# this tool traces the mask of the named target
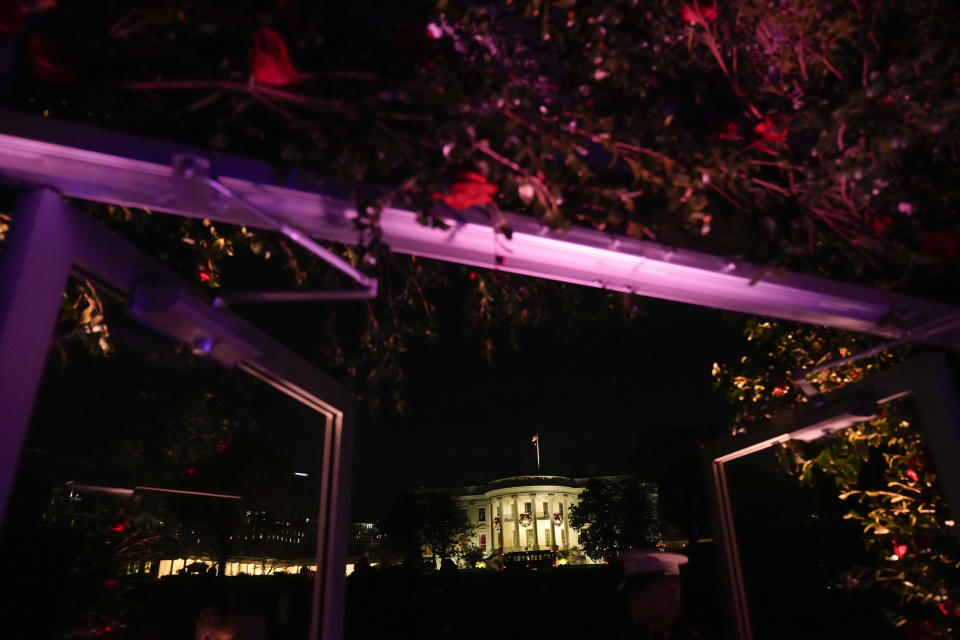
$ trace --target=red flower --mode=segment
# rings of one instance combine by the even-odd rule
[[[199,277],[201,282],[208,282],[211,278],[211,274],[206,271],[201,270],[199,273]]]
[[[252,66],[252,76],[257,83],[272,86],[282,86],[300,80],[301,74],[293,65],[291,61],[285,44],[277,32],[266,27],[261,27],[254,35],[254,47],[255,51]]]
[[[948,265],[955,263],[960,255],[960,239],[955,231],[949,228],[945,228],[925,233],[921,238],[921,242],[924,254],[937,259],[943,264]]]
[[[754,132],[759,139],[752,144],[747,148],[755,148],[763,152],[775,156],[780,154],[777,151],[767,146],[767,143],[773,143],[776,147],[783,143],[788,134],[788,130],[787,123],[792,119],[788,116],[781,115],[777,115],[773,117],[767,116],[759,123],[754,128]]]
[[[112,526],[110,530],[117,532],[122,532],[125,530],[125,526],[122,522]]]
[[[488,182],[486,176],[474,171],[466,171],[458,175],[450,189],[450,193],[445,194],[435,193],[431,196],[435,199],[441,199],[450,207],[458,209],[464,209],[469,207],[489,204],[493,202],[493,197],[498,191],[497,187]]]
[[[696,1],[692,4],[684,4],[680,11],[682,19],[687,22],[699,23],[706,26],[706,23],[715,21],[718,17],[718,13],[715,6],[701,8]]]
[[[906,474],[911,480],[915,482],[919,481],[919,477],[917,473],[914,469],[911,468],[907,469]]]
[[[887,235],[892,228],[893,224],[892,218],[888,215],[874,217],[871,221],[872,230],[877,237],[883,237]]]
[[[939,609],[943,615],[948,616],[952,613],[956,615],[956,606],[953,601],[948,599],[948,600],[939,603],[938,606]]]
[[[762,142],[771,142],[777,145],[783,143],[788,133],[787,123],[792,119],[788,116],[777,115],[776,120],[768,116],[754,127],[754,131],[760,138]],[[778,130],[781,126],[783,130]]]
[[[893,542],[893,553],[899,558],[903,558],[907,554],[908,550],[908,546],[902,543],[898,544],[895,539]]]
[[[737,124],[732,122],[726,122],[722,127],[720,132],[715,136],[719,139],[724,140],[732,140],[737,138],[739,128]]]
[[[66,56],[63,51],[38,34],[31,37],[27,47],[26,55],[29,71],[32,76],[44,83],[61,85],[74,83],[76,79],[75,75],[66,62]]]

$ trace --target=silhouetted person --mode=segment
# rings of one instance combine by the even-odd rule
[[[648,637],[678,639],[696,638],[699,634],[682,623],[682,584],[679,567],[688,562],[688,558],[681,554],[652,551],[639,551],[624,554],[617,560],[624,570],[624,579],[619,588],[629,603],[633,622],[647,630]]]

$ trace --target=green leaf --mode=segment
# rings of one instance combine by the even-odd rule
[[[853,448],[855,453],[862,461],[867,462],[870,454],[868,445],[866,440],[862,439],[858,439],[852,443]]]

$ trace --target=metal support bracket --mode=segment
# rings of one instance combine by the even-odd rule
[[[264,222],[268,228],[277,231],[349,277],[362,286],[361,290],[345,290],[271,291],[243,292],[219,296],[213,301],[216,308],[226,308],[229,304],[244,303],[261,303],[299,301],[321,301],[371,299],[377,297],[378,281],[365,275],[333,252],[319,244],[305,232],[277,219],[249,202],[210,175],[210,160],[193,154],[175,154],[172,160],[173,194],[178,207],[205,210],[212,209],[217,210],[222,209],[222,202],[218,204],[218,198],[235,203]]]
[[[214,207],[207,181],[210,177],[210,163],[208,159],[191,154],[175,154],[172,159],[172,171],[171,178],[174,203],[176,207],[193,209],[208,210]]]
[[[15,210],[11,232],[0,258],[0,387],[0,525],[8,503],[36,395],[40,383],[61,301],[63,288],[71,272],[83,275],[128,304],[129,314],[160,333],[225,366],[238,369],[316,412],[323,439],[317,517],[314,587],[310,599],[310,640],[337,640],[343,637],[344,569],[346,559],[353,433],[351,412],[352,398],[346,389],[236,315],[216,309],[163,266],[92,219],[72,209],[52,188],[42,188],[21,196]],[[111,186],[109,173],[102,174],[103,183]],[[168,197],[173,191],[168,183],[163,192]]]
[[[926,342],[936,344],[942,339],[948,342],[951,334],[955,333],[960,325],[960,314],[955,313],[932,321],[913,329],[907,330],[902,338],[884,342],[875,346],[848,356],[832,360],[815,367],[800,371],[792,382],[803,391],[806,396],[816,402],[821,395],[820,389],[807,379],[810,375],[825,371],[881,353],[890,349],[912,343]]]
[[[166,285],[154,286],[139,284],[134,287],[127,310],[130,315],[150,327],[167,335],[174,336],[184,343],[190,345],[195,355],[207,355],[227,368],[232,369],[241,361],[254,359],[261,354],[256,347],[243,341],[226,327],[222,326],[222,314],[212,308],[201,298],[188,294],[182,287]]]
[[[580,227],[554,231],[531,217],[502,212],[513,233],[509,242],[491,226],[488,212],[475,208],[455,211],[439,205],[435,213],[442,226],[423,226],[419,213],[400,206],[386,206],[379,215],[379,232],[392,252],[649,297],[862,332],[899,340],[925,324],[958,313],[957,307],[874,289],[677,248]],[[69,197],[286,233],[299,242],[309,240],[358,244],[356,207],[339,189],[308,173],[294,170],[279,177],[266,163],[46,118],[0,109],[0,183],[20,185],[46,185]],[[216,180],[200,187],[208,193],[197,193],[185,168],[174,179],[171,159],[180,154],[206,159]],[[936,334],[934,344],[960,350],[960,328]],[[372,293],[370,282],[357,280]],[[205,204],[190,207],[191,199]],[[322,292],[322,299],[330,299],[330,292]],[[281,230],[278,221],[291,226]]]

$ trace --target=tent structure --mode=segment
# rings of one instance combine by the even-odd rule
[[[395,252],[715,308],[837,327],[889,337],[943,341],[943,333],[960,325],[960,309],[861,286],[779,270],[589,229],[555,230],[525,216],[504,214],[513,231],[511,240],[495,232],[487,214],[477,209],[437,212],[447,230],[420,224],[416,212],[387,206],[379,219],[384,242]],[[257,228],[272,228],[326,258],[315,239],[355,244],[361,240],[354,221],[359,216],[352,203],[316,177],[293,171],[281,178],[267,163],[207,152],[168,142],[162,142],[0,110],[0,174],[6,181],[51,188],[66,196]],[[363,275],[337,264],[369,291],[373,283]]]
[[[377,283],[326,249],[319,241],[359,243],[356,208],[330,184],[296,171],[280,177],[265,163],[13,112],[0,111],[0,182],[29,190],[17,210],[0,272],[0,407],[4,408],[0,510],[6,504],[64,282],[72,270],[94,278],[126,298],[130,315],[230,367],[240,367],[325,415],[328,443],[325,451],[320,533],[314,633],[328,640],[342,635],[342,570],[349,490],[350,402],[343,388],[228,311],[230,299],[210,300],[181,283],[171,273],[66,204],[63,196],[277,231],[350,276],[357,288],[344,292],[248,292],[237,299],[246,302],[374,296]],[[553,230],[532,219],[506,213],[513,237],[503,237],[481,210],[439,211],[445,229],[420,225],[416,212],[388,206],[379,217],[383,240],[394,251],[463,264],[717,308],[860,331],[902,342],[925,342],[957,349],[960,345],[960,308],[797,273],[773,271],[761,266],[586,229]],[[946,366],[925,367],[926,384],[938,384],[944,409],[933,418],[943,460],[938,459],[947,499],[960,505],[960,438],[957,431],[956,387]],[[831,414],[822,420],[799,417],[788,431],[815,437],[869,418],[869,412],[839,412],[826,398],[819,409]],[[729,563],[738,637],[751,638],[745,601],[738,600],[736,563]],[[736,546],[733,527],[722,522],[728,558]],[[742,449],[743,443],[710,459],[713,466]],[[775,433],[762,442],[768,446],[784,436]],[[717,488],[722,513],[725,493]]]

